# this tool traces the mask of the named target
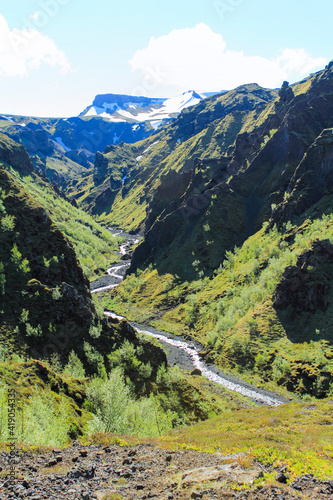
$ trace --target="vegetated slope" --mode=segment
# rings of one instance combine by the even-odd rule
[[[133,268],[145,263],[160,261],[163,269],[171,270],[186,278],[192,278],[191,262],[199,260],[204,272],[214,269],[222,262],[226,250],[243,243],[245,239],[259,229],[264,221],[270,217],[272,205],[282,201],[296,169],[309,148],[324,129],[332,127],[333,95],[332,91],[333,73],[331,67],[309,78],[311,84],[306,92],[294,96],[292,88],[286,97],[285,88],[281,89],[279,98],[264,110],[265,117],[262,125],[252,123],[252,131],[238,134],[233,152],[224,166],[220,166],[211,178],[206,163],[198,162],[194,173],[193,180],[181,199],[167,199],[162,205],[160,191],[149,207],[147,229],[144,241],[135,254],[133,260]],[[181,259],[174,259],[175,252],[181,254]],[[168,185],[168,194],[173,192],[172,186]],[[160,190],[165,195],[162,184]],[[178,186],[177,178],[173,184]],[[300,89],[296,86],[295,93]]]
[[[88,439],[81,439],[70,446],[55,450],[53,446],[21,451],[20,460],[16,467],[19,477],[29,469],[29,479],[22,484],[34,495],[40,492],[42,480],[44,495],[63,497],[70,497],[73,488],[84,496],[120,499],[142,496],[161,498],[172,497],[176,500],[195,498],[225,500],[264,500],[276,498],[280,500],[327,500],[333,494],[331,449],[332,441],[329,422],[332,410],[332,402],[327,400],[313,404],[292,404],[273,409],[261,409],[231,412],[210,420],[172,431],[165,435],[150,439],[99,433]],[[5,500],[21,481],[17,480],[12,484],[7,480],[0,489],[0,498]],[[10,454],[4,451],[1,455],[4,471]]]
[[[112,236],[110,232],[98,224],[88,215],[69,202],[63,192],[58,189],[56,185],[52,184],[36,172],[24,147],[19,145],[4,135],[0,133],[0,159],[12,167],[11,175],[15,176],[16,180],[34,199],[44,206],[47,213],[73,244],[81,265],[85,274],[90,278],[104,272],[109,265],[120,258],[117,254],[118,246],[118,240]]]
[[[5,115],[0,115],[0,131],[25,147],[29,154],[35,167],[40,173],[44,173],[50,182],[54,182],[63,190],[69,182],[76,182],[91,174],[96,152],[101,151],[109,144],[116,144],[123,140],[127,142],[135,142],[151,135],[155,130],[148,124],[112,123],[99,117],[82,118],[74,117],[66,119],[58,118],[38,118],[19,116],[12,117]]]
[[[229,162],[231,153],[234,149],[237,135],[241,132],[249,131],[263,123],[269,110],[268,105],[278,96],[276,91],[263,89],[254,84],[240,87],[233,91],[203,100],[197,105],[184,110],[174,121],[150,138],[132,145],[109,146],[103,153],[96,156],[93,179],[94,184],[88,191],[86,186],[77,185],[70,193],[83,208],[99,215],[102,220],[123,226],[128,230],[136,231],[143,228],[148,205],[153,199],[162,180],[169,179],[169,185],[176,190],[173,196],[172,188],[163,198],[165,205],[180,198],[191,188],[195,165],[202,159],[206,167],[206,185]],[[197,191],[201,185],[197,178],[194,187]]]
[[[80,218],[81,212],[67,203],[60,197],[60,203],[50,185],[39,179],[24,148],[5,136],[0,136],[1,159],[0,179],[0,414],[5,420],[7,400],[6,386],[15,387],[20,406],[31,423],[26,427],[20,419],[20,440],[33,444],[64,444],[70,437],[99,430],[153,434],[182,423],[205,418],[227,407],[244,405],[233,400],[228,404],[228,396],[211,395],[209,390],[183,377],[180,373],[170,374],[166,367],[166,356],[162,349],[140,337],[126,321],[111,320],[97,314],[89,289],[89,283],[82,270],[72,245],[47,213],[55,214],[59,225],[63,224],[67,233],[71,234],[70,220],[63,220],[69,215]],[[87,233],[93,227],[89,217],[85,215],[83,222],[88,224]],[[6,428],[0,428],[0,440],[6,439]],[[151,414],[159,421],[151,423]],[[101,235],[95,235],[98,243]]]
[[[56,359],[58,368],[62,368],[69,362],[73,364],[73,360],[88,374],[106,373],[113,365],[108,357],[110,353],[120,348],[126,339],[134,349],[139,348],[138,364],[150,362],[150,369],[144,381],[155,380],[159,365],[165,365],[166,359],[161,349],[137,337],[134,330],[125,321],[113,324],[97,315],[89,289],[89,283],[83,272],[71,243],[54,223],[43,206],[30,196],[24,187],[24,177],[18,178],[12,167],[19,168],[21,174],[32,173],[32,165],[25,149],[6,137],[1,136],[1,158],[5,158],[7,162],[1,161],[0,180],[0,356],[6,367],[2,379],[7,383],[12,359],[28,362],[31,358],[48,362]],[[37,373],[42,379],[46,377],[48,368],[38,364]],[[139,390],[144,383],[136,373],[130,374]],[[17,369],[17,376],[23,371],[28,374],[29,369],[25,366]]]
[[[333,72],[331,63],[325,70],[290,88],[284,84],[278,98],[265,109],[250,132],[238,134],[232,151],[228,152],[228,161],[215,170],[215,176],[210,177],[208,165],[203,160],[196,162],[196,168],[189,174],[171,174],[161,182],[148,208],[145,238],[134,253],[131,271],[137,270],[136,276],[131,275],[113,293],[109,306],[132,319],[149,318],[159,327],[192,335],[204,344],[206,354],[223,367],[246,372],[249,379],[274,383],[301,394],[308,393],[321,397],[331,393],[333,380],[332,317],[333,306],[332,285],[332,183]]]
[[[70,353],[73,348],[88,367],[89,363],[84,347],[85,342],[97,343],[90,335],[94,327],[102,329],[92,302],[87,279],[84,275],[71,244],[48,216],[45,209],[28,195],[7,170],[1,167],[1,329],[2,337],[14,351],[38,358],[46,358],[54,352],[58,353],[63,362],[67,361]],[[113,331],[106,328],[104,333],[105,353]],[[94,363],[90,362],[92,370]]]

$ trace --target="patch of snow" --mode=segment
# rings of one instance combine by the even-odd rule
[[[138,124],[134,125],[133,124],[132,129],[133,131],[137,131],[140,127],[140,125]]]
[[[117,135],[115,131],[113,139],[113,144],[115,144],[119,141],[120,137],[118,136]]]
[[[91,106],[87,112],[86,112],[84,116],[96,116],[105,110],[102,109],[104,108],[98,108],[94,106]]]
[[[129,108],[127,107],[136,109],[138,107],[143,107],[144,103],[142,102],[137,103],[133,104],[132,102],[126,102],[125,104],[124,102],[124,107]]]
[[[141,122],[150,121],[152,126],[155,130],[160,126],[163,120],[172,118],[174,115],[178,114],[184,109],[190,106],[196,105],[204,96],[204,94],[199,94],[193,91],[188,91],[178,96],[165,99],[156,99],[153,105],[148,106],[144,105],[144,102],[134,103],[130,101],[126,102],[120,106],[115,103],[110,103],[104,102],[101,107],[91,106],[83,116],[100,116],[104,118],[108,118],[111,122],[126,122],[130,120]]]
[[[72,150],[66,146],[63,142],[61,137],[56,137],[55,140],[61,147],[63,147],[66,152],[68,152]]]
[[[119,106],[115,103],[110,103],[104,102],[102,106],[104,109],[105,110],[109,109],[113,111],[118,110],[119,108]]]
[[[121,180],[122,183],[124,183],[128,176],[127,173]]]
[[[137,116],[132,114],[130,111],[120,110],[118,112],[119,115],[129,119],[133,119],[135,118],[136,120]],[[137,115],[140,116],[140,115],[141,114]],[[141,120],[140,120],[138,121],[143,121]]]
[[[136,156],[136,161],[137,163],[142,159],[144,154],[148,152],[152,147],[160,142],[159,140],[157,141],[156,141],[149,146],[149,147],[144,150],[142,154],[137,157]]]
[[[201,99],[193,96],[193,92],[189,91],[184,93],[179,96],[174,97],[166,100],[163,105],[163,111],[170,114],[180,112],[187,107],[195,105],[199,103]]]
[[[110,114],[109,114],[105,111],[104,111],[97,116],[100,116],[101,117],[110,119]]]

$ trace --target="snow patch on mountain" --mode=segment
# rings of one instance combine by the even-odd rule
[[[164,99],[140,97],[135,97],[112,94],[97,95],[92,105],[87,107],[79,116],[84,117],[99,116],[113,122],[124,122],[137,123],[150,122],[151,126],[156,130],[165,120],[169,120],[175,117],[185,108],[198,104],[201,100],[207,96],[203,93],[198,93],[194,91],[188,91],[178,96]]]
[[[71,149],[64,144],[61,137],[55,137],[55,141],[67,152],[71,151]]]

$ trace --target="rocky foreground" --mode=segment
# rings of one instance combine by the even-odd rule
[[[333,498],[333,481],[320,482],[311,475],[300,477],[287,486],[288,471],[274,471],[259,464],[252,464],[242,455],[224,457],[219,454],[210,454],[191,451],[171,451],[158,449],[151,445],[142,445],[121,447],[113,445],[82,446],[77,441],[70,448],[48,450],[42,455],[29,452],[21,452],[15,459],[16,479],[12,482],[5,479],[9,466],[9,454],[4,452],[0,454],[0,475],[2,479],[0,486],[0,499],[5,500],[26,498],[30,500],[52,499],[111,500],[155,498],[159,500],[197,499],[280,500],[313,499],[319,500]],[[273,472],[279,486],[252,487],[249,491],[241,488],[250,485],[265,472]]]

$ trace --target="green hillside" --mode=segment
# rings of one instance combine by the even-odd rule
[[[333,389],[333,67],[330,63],[325,69],[291,86],[286,82],[276,91],[250,84],[203,100],[148,137],[136,143],[105,144],[102,153],[96,148],[87,155],[77,142],[85,130],[79,120],[26,120],[27,134],[4,118],[0,124],[5,133],[0,138],[0,418],[7,414],[6,389],[14,386],[22,413],[19,440],[26,445],[64,446],[78,437],[88,443],[147,443],[165,447],[241,454],[246,466],[258,460],[265,471],[263,482],[273,481],[276,471],[286,466],[290,479],[309,472],[324,480],[332,475],[331,403]],[[201,342],[204,360],[259,387],[279,393],[292,403],[276,408],[258,408],[256,404],[199,376],[167,365],[167,355],[157,340],[149,341],[129,324],[128,319]],[[144,236],[134,248],[127,277],[115,289],[91,296],[88,283],[120,259],[119,240],[105,228],[110,225]],[[106,307],[127,319],[102,316]],[[0,425],[0,441],[6,441],[9,433]],[[75,153],[68,151],[55,139],[59,136]],[[24,417],[31,423],[24,429]]]
[[[207,357],[225,369],[241,373],[249,380],[281,387],[289,391],[323,397],[331,394],[333,385],[332,344],[332,209],[332,170],[333,84],[332,64],[327,69],[292,87],[284,84],[278,94],[270,94],[254,86],[246,86],[201,104],[187,112],[201,114],[200,106],[207,108],[217,102],[228,104],[230,113],[186,141],[187,145],[199,140],[200,134],[207,136],[210,127],[213,131],[205,150],[217,152],[216,161],[191,153],[171,170],[153,187],[153,179],[160,174],[163,162],[155,161],[154,148],[160,148],[160,142],[147,151],[146,170],[151,169],[151,175],[143,185],[152,194],[144,197],[147,202],[144,239],[134,252],[129,275],[121,285],[105,296],[103,304],[130,319],[143,320],[168,331],[188,334],[202,343]],[[235,120],[235,111],[246,96],[250,100],[254,93],[256,97],[254,106],[257,117],[253,119],[253,111],[242,111],[244,122],[222,155],[212,138],[218,130],[226,132],[226,120]],[[122,189],[122,203],[133,207],[133,194],[143,183],[133,183],[133,188],[124,193],[126,183]],[[187,113],[183,113],[167,130],[179,130],[186,120]],[[116,197],[111,215],[116,218],[118,206]],[[269,101],[258,105],[258,95],[262,98],[263,93]],[[186,123],[193,130],[193,120]],[[165,161],[175,157],[173,152]]]

